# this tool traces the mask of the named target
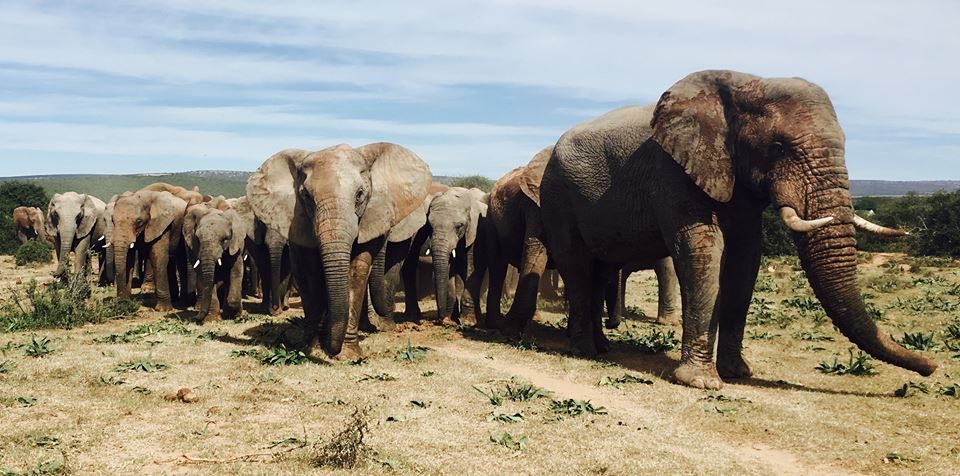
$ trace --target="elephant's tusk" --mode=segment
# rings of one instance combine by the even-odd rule
[[[131,243],[129,247],[130,249],[134,249],[135,245],[135,243]]]
[[[105,241],[106,238],[105,235],[103,235],[96,241]]]
[[[222,259],[220,258],[218,258],[217,263],[218,266],[222,266]]]
[[[855,214],[854,215],[854,224],[856,228],[865,231],[878,235],[886,237],[900,237],[910,235],[910,233],[906,231],[885,227],[871,222]]]
[[[800,233],[810,232],[827,224],[834,220],[834,217],[827,217],[811,220],[805,220],[799,217],[796,211],[791,207],[786,206],[781,208],[780,213],[781,217],[786,225],[793,231]]]
[[[427,248],[424,255],[429,256],[431,252],[430,248]]]
[[[456,250],[455,248],[451,250],[451,256],[454,258],[456,258]]]
[[[247,253],[246,255],[245,253],[242,258],[244,260],[242,261],[247,261],[248,257]]]
[[[112,246],[112,242],[109,242],[104,245],[104,248],[108,248]]]
[[[195,269],[199,267],[201,263],[199,259],[194,263],[193,269]]]

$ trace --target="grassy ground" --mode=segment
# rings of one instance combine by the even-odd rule
[[[756,374],[753,379],[728,383],[721,392],[705,392],[671,384],[667,378],[679,358],[678,350],[649,354],[645,349],[671,346],[670,330],[679,335],[679,326],[657,326],[644,316],[656,313],[655,280],[650,272],[633,276],[627,301],[637,315],[611,336],[616,348],[602,360],[577,359],[564,352],[562,316],[556,304],[544,305],[527,343],[509,342],[492,333],[422,324],[401,326],[398,332],[371,334],[362,343],[369,356],[361,362],[269,365],[260,361],[296,363],[300,356],[276,348],[299,341],[295,308],[279,319],[248,314],[243,321],[201,327],[190,321],[190,311],[167,316],[143,311],[138,317],[71,329],[0,334],[0,364],[10,362],[0,377],[0,468],[21,472],[107,473],[293,474],[331,471],[334,459],[350,459],[352,450],[364,448],[353,473],[612,474],[676,473],[721,474],[955,474],[960,462],[960,398],[946,395],[960,383],[960,350],[948,350],[946,328],[960,313],[960,270],[955,263],[929,263],[901,256],[863,256],[862,281],[884,329],[899,338],[906,333],[930,333],[935,349],[928,351],[943,367],[928,379],[873,361],[875,376],[827,375],[815,369],[822,361],[848,363],[849,344],[823,317],[794,261],[776,260],[764,264],[745,343]],[[5,290],[53,268],[14,269],[9,257],[0,258],[0,288]],[[25,354],[42,352],[44,336],[51,353],[35,358]],[[912,382],[903,398],[894,392]]]

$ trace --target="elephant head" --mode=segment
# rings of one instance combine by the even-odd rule
[[[350,278],[352,251],[355,243],[364,244],[386,236],[392,228],[421,206],[433,177],[427,165],[413,152],[395,144],[377,143],[357,148],[342,144],[315,152],[293,149],[281,151],[267,160],[248,180],[247,196],[258,217],[298,247],[315,250],[319,254],[327,293],[328,316],[324,324],[324,350],[331,355],[339,354],[343,345],[350,316]]]
[[[55,194],[49,203],[45,221],[46,233],[52,237],[59,237],[59,263],[54,275],[59,276],[66,272],[65,265],[68,256],[74,245],[74,240],[81,240],[90,236],[105,210],[105,204],[94,196],[72,192],[67,192],[63,194]],[[92,240],[98,240],[102,237],[96,236]]]
[[[247,233],[247,229],[240,215],[226,206],[225,202],[219,203],[210,202],[203,204],[195,205],[187,209],[184,217],[182,231],[191,265],[199,271],[198,291],[201,297],[199,319],[205,318],[209,313],[217,268],[225,266],[224,259],[231,263],[241,258]]]
[[[438,317],[442,318],[448,315],[451,310],[446,308],[449,303],[447,294],[450,275],[450,259],[457,257],[457,252],[461,253],[461,259],[466,259],[465,254],[473,245],[477,237],[481,217],[486,217],[488,194],[476,188],[470,189],[451,187],[446,191],[435,196],[430,203],[427,219],[431,232],[431,243],[430,247],[435,280]]]
[[[764,78],[728,71],[704,71],[689,75],[669,88],[658,101],[651,120],[652,138],[644,147],[659,147],[681,167],[697,187],[716,202],[725,203],[735,199],[775,205],[792,231],[808,281],[837,328],[859,347],[880,360],[927,375],[935,370],[936,364],[923,356],[905,349],[880,330],[866,312],[863,298],[857,283],[855,228],[864,229],[864,221],[854,215],[844,157],[844,135],[829,97],[819,86],[798,78]]]
[[[130,298],[130,274],[132,263],[129,258],[130,252],[138,243],[149,246],[158,240],[173,227],[176,232],[170,235],[172,240],[177,240],[183,221],[186,205],[185,201],[167,192],[147,191],[140,191],[124,195],[117,199],[113,212],[113,231],[111,242],[114,252],[116,282],[118,290],[118,298]]]

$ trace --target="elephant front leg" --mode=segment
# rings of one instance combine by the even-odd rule
[[[739,222],[736,236],[727,235],[727,245],[725,251],[725,264],[720,276],[720,296],[718,302],[719,332],[717,350],[717,368],[720,376],[725,379],[747,378],[753,374],[749,363],[744,357],[742,344],[746,319],[760,264],[760,222],[758,221],[751,227]]]
[[[673,238],[675,254],[674,261],[683,294],[683,323],[681,361],[673,376],[678,382],[695,388],[718,389],[723,386],[713,358],[718,326],[717,307],[720,284],[720,272],[724,243],[723,236],[718,227],[713,225],[698,225],[680,232]]]
[[[604,295],[608,316],[606,323],[607,329],[617,329],[620,325],[622,320],[624,292],[621,292],[625,286],[626,274],[622,269],[616,272],[615,278],[606,285]]]
[[[462,309],[460,319],[461,324],[469,326],[476,326],[478,322],[478,316],[480,313],[479,306],[484,274],[486,271],[486,260],[482,253],[482,246],[475,245],[467,252],[467,278],[465,284],[465,290],[462,301]]]
[[[90,236],[85,237],[85,238],[78,240],[77,244],[74,250],[75,254],[74,273],[79,276],[86,277],[88,270],[90,242]]]
[[[151,267],[154,271],[155,294],[156,298],[155,310],[159,312],[169,312],[173,309],[170,292],[170,283],[168,279],[167,272],[169,265],[170,256],[168,243],[169,237],[165,234],[151,245],[149,259]]]
[[[243,314],[242,305],[242,294],[244,270],[244,265],[241,251],[241,255],[236,258],[230,273],[226,287],[224,312],[223,313],[224,317],[232,319],[239,317]]]
[[[368,243],[357,246],[357,252],[351,262],[350,277],[349,316],[343,345],[340,353],[334,357],[337,361],[352,361],[362,357],[363,353],[359,343],[359,325],[361,314],[365,310],[363,305],[374,255],[379,249],[381,240],[374,240]]]
[[[321,346],[321,325],[327,314],[327,299],[320,257],[315,248],[309,247],[303,247],[290,243],[291,261],[291,271],[297,282],[304,314],[304,333],[305,352],[313,358],[322,360],[326,355]],[[270,287],[264,284],[264,294],[268,293]],[[265,302],[270,305],[265,296]]]
[[[657,324],[670,325],[679,323],[681,315],[681,303],[680,288],[672,259],[668,257],[657,261],[654,266],[655,271],[658,282],[658,307]],[[759,243],[756,248],[759,253]],[[626,280],[624,280],[624,288],[626,285]]]
[[[522,258],[519,274],[518,284],[513,303],[506,319],[510,330],[517,334],[522,334],[536,314],[537,300],[540,280],[546,268],[548,257],[546,248],[540,236],[540,227],[535,217],[528,214]]]

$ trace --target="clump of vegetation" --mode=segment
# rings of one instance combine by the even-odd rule
[[[329,441],[322,445],[314,447],[315,453],[312,459],[316,467],[340,469],[353,469],[364,458],[370,450],[364,440],[369,427],[367,411],[363,409],[356,409],[343,430],[332,437]]]
[[[0,254],[9,255],[13,254],[21,245],[14,232],[14,225],[12,217],[12,211],[19,206],[46,208],[50,199],[43,188],[35,184],[18,181],[10,181],[0,184]]]
[[[106,336],[94,338],[92,342],[102,344],[136,343],[148,336],[157,334],[161,332],[166,332],[176,335],[188,335],[191,331],[183,325],[176,323],[147,323],[129,328],[121,334],[110,334]]]
[[[117,300],[91,301],[91,286],[83,275],[71,275],[67,280],[54,282],[46,286],[39,285],[36,280],[31,280],[23,291],[14,289],[9,300],[0,309],[0,331],[11,332],[34,329],[57,328],[69,329],[87,323],[97,323],[134,314],[139,310],[139,303],[127,300]]]
[[[832,362],[823,361],[817,366],[817,370],[824,374],[837,375],[872,376],[878,373],[871,362],[872,360],[868,355],[859,350],[855,357],[851,348],[849,351],[849,359],[847,363],[840,363],[835,355]]]
[[[14,254],[16,265],[21,266],[34,265],[50,263],[53,259],[53,249],[51,245],[45,241],[41,240],[30,240],[18,247]]]
[[[487,421],[493,421],[505,423],[516,423],[524,421],[525,418],[522,412],[510,413],[512,414],[492,412],[487,418]]]
[[[907,349],[921,351],[934,350],[937,346],[934,340],[934,333],[927,333],[917,332],[915,333],[907,333],[900,339],[896,341]]]
[[[4,374],[9,373],[16,369],[16,363],[12,361],[8,360],[4,360],[3,362],[0,362],[0,374]]]
[[[495,434],[491,434],[490,441],[500,446],[502,446],[515,451],[522,451],[528,447],[529,441],[527,437],[522,435],[516,437],[506,432],[499,435]]]
[[[493,389],[488,392],[476,386],[473,386],[474,389],[486,397],[491,404],[495,406],[501,406],[504,400],[503,396],[495,389]]]
[[[419,346],[413,346],[409,338],[405,347],[397,351],[394,359],[401,362],[414,362],[424,359],[430,348]]]
[[[357,382],[374,381],[395,381],[399,379],[396,376],[383,372],[375,374],[364,374]]]
[[[307,362],[307,357],[302,351],[293,349],[287,349],[285,345],[281,343],[278,347],[272,348],[263,353],[260,357],[260,362],[265,365],[279,366],[280,365],[299,365]]]
[[[938,392],[941,396],[960,397],[960,383],[954,383],[950,385],[942,385]]]
[[[153,361],[152,354],[147,356],[145,359],[137,361],[129,361],[119,364],[115,369],[116,372],[137,372],[152,373],[168,369],[169,365],[163,362]]]
[[[42,337],[38,340],[36,336],[32,336],[30,344],[28,344],[25,351],[25,355],[36,358],[40,358],[55,352],[49,345],[51,341],[49,337],[45,336]]]
[[[636,383],[646,385],[652,385],[655,383],[651,380],[647,379],[630,374],[623,374],[622,376],[614,378],[609,376],[605,376],[598,382],[597,386],[612,386],[620,390],[625,384]]]
[[[640,352],[651,354],[661,353],[677,349],[680,345],[680,341],[676,336],[673,330],[664,331],[654,328],[650,328],[643,332],[637,332],[629,330],[621,334],[619,340],[629,344],[638,348]]]
[[[556,400],[551,402],[550,409],[557,414],[572,416],[576,417],[585,414],[604,415],[608,413],[607,409],[603,407],[594,407],[589,400],[583,400],[567,399],[565,400]]]
[[[477,188],[486,192],[490,191],[495,182],[489,178],[479,175],[471,175],[469,176],[464,176],[458,177],[451,181],[450,186],[454,187],[473,188]]]
[[[505,396],[509,399],[513,401],[521,402],[533,400],[548,396],[549,392],[542,388],[529,383],[507,383],[505,389]]]
[[[930,389],[928,385],[924,383],[907,382],[893,392],[895,397],[905,398],[913,396],[918,393],[928,394],[930,393]]]

